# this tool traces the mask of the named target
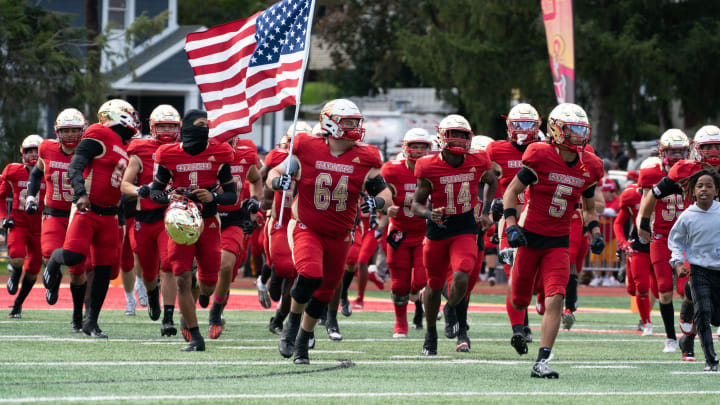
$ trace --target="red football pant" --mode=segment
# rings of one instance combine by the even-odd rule
[[[650,322],[649,290],[652,290],[654,296],[658,299],[658,293],[649,253],[639,252],[633,251],[631,257],[632,279],[628,279],[628,290],[630,284],[634,284],[634,290],[639,314],[643,323]]]
[[[370,260],[377,249],[378,245],[378,240],[374,236],[374,230],[370,230],[369,228],[364,234],[362,239],[357,261],[359,263],[369,264]]]
[[[545,297],[560,295],[564,297],[569,277],[569,257],[567,248],[532,249],[524,246],[517,249],[512,270],[511,285],[512,303],[517,308],[526,308],[530,304],[536,284],[541,284]]]
[[[469,273],[469,277],[468,284],[465,297],[466,300],[469,300],[472,290],[476,284],[478,280],[483,264],[485,255],[485,251],[478,251],[477,258],[474,265],[473,270]],[[453,273],[449,271],[447,277],[448,291],[448,295],[452,285],[453,279]]]
[[[671,253],[667,245],[667,236],[656,237],[660,235],[655,234],[650,244],[650,255],[659,293],[667,293],[673,291],[673,270],[669,263],[671,257]],[[677,290],[680,295],[684,297],[684,288],[687,277],[677,279]]]
[[[476,234],[462,234],[442,240],[433,240],[425,239],[423,249],[423,258],[426,268],[429,287],[434,290],[440,290],[444,287],[447,277],[448,271],[455,272],[461,271],[470,274],[474,270],[477,253]]]
[[[269,217],[262,229],[263,233],[263,250],[265,257],[265,262],[267,266],[272,266],[273,264],[272,258],[270,252],[270,230],[272,225],[273,219]],[[286,231],[286,226],[284,228]]]
[[[158,268],[167,273],[172,271],[168,256],[168,242],[169,238],[165,230],[163,219],[151,223],[135,221],[134,225],[130,230],[130,240],[132,249],[137,255],[140,266],[141,266],[143,279],[147,282],[151,282],[157,280],[158,276]]]
[[[117,216],[102,216],[92,211],[80,212],[75,211],[71,216],[63,248],[70,251],[84,255],[87,258],[92,252],[93,266],[112,266],[118,263],[118,259],[120,254],[120,247],[119,228]],[[81,274],[86,270],[83,268],[81,273],[74,273],[71,267],[71,274],[76,275]]]
[[[582,214],[576,211],[571,219],[571,225],[569,238],[570,242],[569,251],[569,260],[571,264],[575,264],[577,269],[578,275],[582,270],[583,266],[589,250],[589,237],[582,232],[583,224]]]
[[[24,258],[23,268],[27,273],[35,275],[39,273],[42,264],[41,243],[41,232],[40,227],[32,226],[28,227],[17,224],[8,230],[7,241],[8,254],[11,259],[17,259]]]
[[[297,274],[309,278],[323,278],[320,286],[312,296],[320,302],[329,302],[333,296],[342,278],[347,257],[350,246],[350,234],[343,238],[326,236],[315,233],[303,224],[292,219],[288,225],[288,234],[292,236],[292,243],[291,247]]]
[[[173,272],[176,276],[192,270],[193,257],[196,259],[198,269],[197,274],[197,279],[207,286],[214,286],[217,281],[221,259],[221,243],[220,222],[217,215],[209,218],[203,218],[204,222],[204,228],[197,242],[191,245],[181,245],[168,238],[168,255],[171,267]]]
[[[69,217],[59,217],[47,215],[43,215],[41,235],[41,249],[43,258],[48,259],[55,249],[62,248],[65,238],[69,222]],[[92,262],[88,256],[81,265],[72,266],[69,270],[70,274],[78,275],[92,269]]]
[[[133,251],[131,245],[130,235],[130,231],[134,226],[135,222],[136,222],[134,217],[126,218],[126,224],[124,230],[122,249],[121,256],[121,268],[123,272],[129,272],[133,271],[134,267],[134,258]]]
[[[405,238],[400,244],[397,250],[388,245],[387,252],[387,263],[391,277],[391,290],[394,295],[399,296],[405,296],[411,293],[417,293],[426,285],[427,281],[426,269],[423,260],[423,244],[424,234],[412,235],[406,234]]]
[[[269,235],[266,236],[268,246],[269,256],[272,257],[272,263],[275,273],[278,277],[292,279],[296,278],[296,273],[295,264],[293,263],[292,254],[288,240],[291,236],[288,235],[288,226],[287,222],[280,226],[276,220],[270,219],[268,222]]]
[[[234,281],[238,273],[239,267],[241,263],[244,263],[247,257],[247,244],[250,240],[250,235],[245,235],[241,227],[233,225],[223,228],[221,232],[222,250],[224,250],[234,254],[236,257],[235,263],[232,270],[232,281]]]

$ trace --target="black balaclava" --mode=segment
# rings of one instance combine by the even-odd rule
[[[124,143],[125,143],[129,142],[131,138],[135,135],[135,130],[131,128],[125,126],[121,124],[120,124],[110,127],[111,131],[112,130],[119,136],[120,136],[123,142]]]
[[[193,125],[194,121],[199,118],[206,118],[207,114],[205,111],[194,109],[187,111],[182,121],[181,136],[182,147],[185,152],[193,156],[201,153],[206,149],[208,141],[209,131],[209,127],[201,127]]]

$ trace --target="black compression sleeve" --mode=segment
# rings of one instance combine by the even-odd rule
[[[166,168],[164,166],[158,165],[157,171],[155,177],[160,183],[165,183],[161,186],[160,184],[156,185],[160,190],[164,190],[165,186],[171,181],[172,177],[172,173]],[[154,187],[151,185],[151,189]]]
[[[221,193],[215,194],[215,202],[219,205],[233,205],[237,200],[237,190],[235,181],[233,181],[233,178],[229,164],[223,164],[218,173],[218,179],[222,185],[223,192]]]
[[[538,181],[536,174],[530,169],[526,167],[524,167],[518,172],[517,176],[518,178],[523,184],[527,186],[528,185],[533,184]]]
[[[68,168],[68,176],[73,189],[73,196],[75,200],[78,198],[87,194],[85,189],[84,182],[83,172],[93,158],[102,154],[103,152],[103,146],[97,141],[90,138],[84,138],[79,144],[76,149]]]
[[[593,198],[595,194],[596,185],[592,185],[592,186],[587,188],[587,189],[582,192],[582,196],[586,198]]]
[[[375,196],[384,190],[384,189],[388,187],[383,177],[379,174],[374,177],[367,180],[365,184],[365,188],[369,195]]]
[[[31,171],[29,179],[27,192],[29,196],[36,196],[41,187],[42,178],[44,174],[44,171],[40,170],[36,165],[32,171]]]
[[[679,184],[672,180],[666,176],[658,183],[652,188],[652,192],[656,199],[660,199],[669,195],[676,194],[683,194],[683,191]]]

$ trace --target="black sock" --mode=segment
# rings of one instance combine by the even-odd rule
[[[90,313],[89,319],[94,322],[97,322],[98,318],[108,290],[110,280],[111,266],[94,266],[94,276],[92,285]]]
[[[276,322],[280,322],[281,323],[284,321],[288,314],[286,313],[282,313],[279,307],[276,309],[276,313],[275,316]]]
[[[345,271],[343,276],[342,283],[343,288],[342,291],[342,298],[346,300],[348,299],[348,290],[353,280],[354,276],[354,272],[349,272]]]
[[[149,305],[155,302],[159,303],[160,285],[161,284],[157,284],[155,288],[151,290],[149,289],[145,290],[147,291]]]
[[[529,310],[525,309],[524,325],[525,326],[529,326],[529,322],[528,311]]]
[[[551,350],[550,348],[541,347],[539,350],[537,360],[538,362],[542,360],[550,358]]]
[[[455,306],[456,315],[458,320],[459,328],[463,328],[467,329],[468,324],[467,323],[467,318],[468,302],[466,298],[464,298]]]
[[[189,328],[189,329],[192,339],[190,340],[194,341],[203,340],[202,336],[199,331],[199,327],[195,326],[197,327]]]
[[[663,321],[666,332],[667,338],[675,340],[676,336],[674,325],[674,307],[672,302],[666,304],[659,303],[661,304],[659,306]]]
[[[174,305],[164,305],[163,316],[163,323],[171,322],[173,321]]]
[[[577,296],[578,276],[575,274],[571,274],[568,281],[566,289],[565,306],[566,309],[570,309],[574,313],[576,310]]]
[[[261,282],[266,285],[271,276],[272,272],[272,271],[271,267],[266,264],[263,264],[260,276]]]
[[[333,321],[336,323],[337,323],[337,315],[338,311],[336,310],[329,310],[329,308],[327,312],[328,314],[327,320],[328,324]]]
[[[29,279],[26,275],[23,279],[17,296],[14,303],[14,306],[21,307],[24,301],[31,290],[36,281],[35,279]]]
[[[70,287],[73,303],[73,321],[77,322],[81,322],[82,318],[82,313],[84,301],[85,294],[86,292],[87,284],[86,282],[80,285],[75,285],[71,284]]]
[[[518,333],[522,334],[524,330],[524,329],[523,325],[519,324],[515,324],[517,325],[512,325],[512,328],[513,334],[518,334]]]
[[[437,330],[436,326],[428,326],[426,330],[426,335],[437,339]]]
[[[301,321],[302,313],[297,314],[299,313],[290,312],[287,320],[285,325],[288,327],[293,327],[291,326],[295,325],[299,326]]]

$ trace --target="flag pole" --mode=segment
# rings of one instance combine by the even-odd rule
[[[296,132],[296,126],[299,114],[301,103],[301,97],[303,88],[304,78],[306,71],[310,50],[311,32],[314,14],[315,0],[311,0],[311,4],[309,14],[305,43],[305,54],[303,60],[302,73],[300,76],[298,86],[298,92],[296,96],[296,107],[292,127],[293,129],[290,141],[288,155],[288,163],[285,169],[285,174],[289,174],[290,166],[289,162],[292,158],[293,148]],[[278,226],[282,226],[282,222],[285,203],[285,196],[288,190],[283,190],[278,221]]]

